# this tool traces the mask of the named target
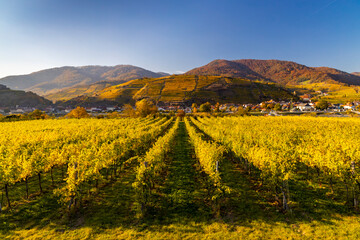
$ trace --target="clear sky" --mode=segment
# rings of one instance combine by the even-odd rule
[[[245,58],[290,60],[310,66],[328,66],[349,72],[360,71],[360,0],[217,0],[166,0],[162,1],[152,0],[143,1],[129,0],[0,0],[0,77],[11,75],[28,73],[51,67],[66,66],[131,64],[151,70],[178,73],[206,64],[215,59],[241,59]]]

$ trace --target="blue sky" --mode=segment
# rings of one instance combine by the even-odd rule
[[[354,0],[221,0],[215,1],[177,0],[152,1],[122,0],[115,1],[109,0],[0,0],[0,77],[9,75],[24,74],[51,67],[66,66],[131,64],[151,70],[175,73],[189,70],[207,63],[215,59],[241,59],[245,58],[290,60],[310,66],[329,66],[349,72],[360,71],[360,0]]]

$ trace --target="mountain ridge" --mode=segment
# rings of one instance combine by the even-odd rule
[[[318,82],[339,83],[351,85],[360,85],[360,76],[355,75],[332,68],[324,67],[310,67],[290,61],[274,60],[243,59],[233,60],[217,59],[203,66],[191,70],[185,73],[191,75],[212,75],[232,77],[241,77],[253,80],[260,80],[278,83],[284,86],[289,85],[297,85],[310,80],[313,83]]]
[[[43,97],[41,97],[36,94],[31,92],[27,92],[19,90],[12,90],[6,86],[1,84],[0,85],[0,107],[14,107],[18,106],[25,107],[45,107],[53,104],[48,100]]]
[[[46,69],[28,74],[4,77],[0,79],[0,84],[3,84],[15,90],[20,90],[31,91],[40,95],[45,96],[52,94],[65,89],[80,86],[84,86],[103,81],[106,81],[110,84],[114,85],[134,79],[145,77],[162,77],[165,73],[157,73],[138,67],[130,65],[102,66],[96,65],[90,65],[86,66],[82,66],[76,67],[68,66]]]

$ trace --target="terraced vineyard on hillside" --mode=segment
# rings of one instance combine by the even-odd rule
[[[238,78],[215,76],[176,75],[157,78],[145,78],[132,80],[122,84],[107,87],[97,91],[65,101],[63,104],[67,104],[84,105],[92,103],[101,103],[105,101],[120,104],[129,103],[133,103],[144,98],[149,99],[157,103],[166,103],[175,102],[190,103],[194,102],[201,103],[208,101],[215,103],[217,102],[224,103],[234,102],[237,103],[256,103],[272,99],[277,100],[292,100],[296,101],[298,97],[288,90],[272,83],[267,83]]]
[[[223,117],[187,118],[153,117],[147,118],[57,120],[47,120],[1,123],[0,134],[0,188],[2,196],[0,200],[0,237],[14,239],[35,238],[56,239],[117,239],[140,238],[181,239],[232,239],[252,238],[279,239],[312,239],[316,238],[355,239],[360,237],[358,230],[360,226],[359,206],[360,194],[359,164],[360,144],[360,120],[353,118],[344,119],[305,117]]]

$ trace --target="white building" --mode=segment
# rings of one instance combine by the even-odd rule
[[[353,105],[345,105],[342,107],[346,110],[355,110],[355,106]]]
[[[301,111],[311,111],[315,109],[308,103],[301,103],[297,105],[297,108]]]
[[[10,111],[10,114],[23,114],[26,112],[22,109],[14,109]]]

